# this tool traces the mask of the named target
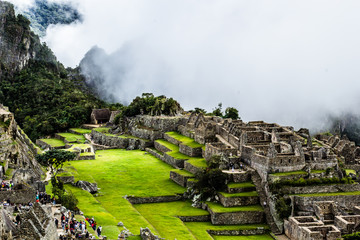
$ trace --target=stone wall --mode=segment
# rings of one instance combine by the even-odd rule
[[[94,142],[97,144],[113,147],[117,148],[126,149],[132,150],[137,149],[145,150],[146,147],[150,147],[153,145],[152,142],[144,139],[134,138],[125,138],[118,136],[112,136],[101,133],[94,130],[93,130],[91,134]]]
[[[194,166],[188,162],[186,160],[184,163],[184,169],[187,171],[193,173],[191,174],[195,174],[200,171],[203,171],[203,168],[201,168]]]
[[[153,203],[170,202],[183,200],[183,196],[179,195],[170,195],[172,196],[167,196],[149,197],[140,197],[126,196],[126,199],[132,204],[138,204]]]
[[[259,198],[258,196],[254,196],[232,197],[226,197],[219,193],[218,196],[221,204],[225,207],[243,206],[250,205],[254,205],[259,204]]]
[[[265,234],[269,232],[269,230],[259,227],[258,229],[244,230],[207,230],[208,233],[212,235],[223,236],[240,236],[257,235],[261,235]],[[256,236],[251,236],[254,237]]]
[[[136,127],[132,127],[130,130],[130,134],[136,137],[144,139],[147,139],[151,141],[155,141],[155,140],[163,138],[163,134],[161,131],[147,128],[143,128],[138,126]]]
[[[36,191],[32,189],[28,188],[30,189],[13,190],[5,191],[0,191],[0,201],[2,202],[8,200],[10,200],[11,203],[20,204],[26,204],[29,202],[35,202],[36,198]]]
[[[209,207],[208,210],[210,212],[211,216],[211,220],[212,224],[217,225],[241,224],[251,224],[260,223],[264,222],[265,218],[264,217],[264,212],[249,211],[233,212],[223,212],[219,213],[217,212],[213,212]]]
[[[167,152],[172,151],[165,146],[155,141],[154,143],[154,147],[159,151],[164,153]]]
[[[347,192],[360,191],[360,184],[335,184],[333,185],[316,185],[312,186],[296,187],[292,187],[286,186],[282,187],[281,191],[288,194],[307,194],[316,193],[337,192]]]
[[[189,178],[193,178],[194,177],[186,176],[185,176],[173,171],[170,171],[170,179],[177,183],[178,184],[183,187],[187,187],[187,181]]]
[[[163,158],[162,156],[161,160],[174,167],[175,168],[184,168],[184,162],[188,159],[177,159],[171,156],[166,153],[164,153]]]
[[[137,116],[137,117],[142,124],[143,125],[147,127],[152,128],[156,130],[160,130],[163,132],[173,131],[177,131],[178,126],[181,125],[185,125],[187,118],[186,116],[177,116],[173,117],[165,116],[153,116],[143,115],[141,116]]]
[[[64,184],[69,183],[73,183],[74,181],[74,176],[57,176],[57,178],[56,176],[57,180],[62,181]]]
[[[346,209],[351,210],[356,206],[360,206],[360,195],[341,195],[337,196],[313,196],[309,197],[299,196],[294,196],[294,200],[296,205],[299,210],[299,211],[303,211],[314,212],[313,205],[314,202],[319,201],[333,201],[338,203],[338,205]]]
[[[202,155],[202,147],[193,148],[189,146],[182,144],[180,144],[179,147],[179,152],[191,157],[201,157]]]
[[[200,216],[178,216],[178,218],[184,222],[206,222],[210,221],[210,215],[202,215]]]

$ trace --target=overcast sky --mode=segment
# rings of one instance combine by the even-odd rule
[[[67,66],[77,66],[88,50],[95,46],[104,49],[108,56],[97,62],[104,71],[104,86],[108,86],[109,92],[122,102],[127,102],[143,92],[152,92],[157,95],[164,94],[178,99],[185,110],[199,107],[211,110],[221,101],[224,107],[231,106],[236,107],[244,120],[262,120],[301,127],[319,127],[324,123],[326,114],[336,114],[345,111],[360,112],[358,107],[360,100],[360,1],[287,1],[196,0],[180,0],[76,0],[71,2],[77,5],[84,18],[84,22],[64,26],[58,25],[50,27],[44,39],[55,53],[59,60]],[[31,2],[31,0],[12,0],[17,3]]]

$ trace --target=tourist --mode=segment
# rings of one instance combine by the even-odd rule
[[[58,220],[59,219],[55,218],[55,225],[57,229],[58,227]]]
[[[15,220],[16,220],[16,224],[19,225],[20,223],[20,221],[21,219],[19,214],[17,214]]]
[[[100,238],[102,228],[100,225],[97,229],[97,233]]]

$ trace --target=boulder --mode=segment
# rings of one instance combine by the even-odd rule
[[[98,190],[97,185],[96,183],[92,183],[85,181],[77,181],[75,184],[75,186],[87,191],[93,194],[94,192],[95,194]]]

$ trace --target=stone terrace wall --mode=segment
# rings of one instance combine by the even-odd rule
[[[137,116],[137,117],[144,126],[155,129],[156,130],[160,130],[163,132],[173,131],[177,131],[178,126],[181,125],[185,125],[188,117],[184,116],[167,117],[165,116],[153,116],[143,115],[141,116]]]
[[[0,191],[0,201],[2,202],[8,200],[10,200],[11,203],[20,204],[26,204],[29,202],[35,202],[36,198],[36,191],[31,189],[24,189],[20,190],[14,190],[4,191]]]
[[[313,206],[313,202],[320,201],[332,201],[336,202],[341,206],[349,210],[352,210],[355,206],[359,206],[360,204],[360,195],[344,195],[342,196],[324,196],[310,197],[294,196],[294,200],[296,205],[300,211],[305,211],[314,212]]]
[[[290,187],[286,186],[282,187],[282,191],[287,193],[288,194],[307,194],[316,193],[337,192],[347,192],[360,191],[360,184],[336,184],[332,185],[322,185],[314,186],[294,187]]]

